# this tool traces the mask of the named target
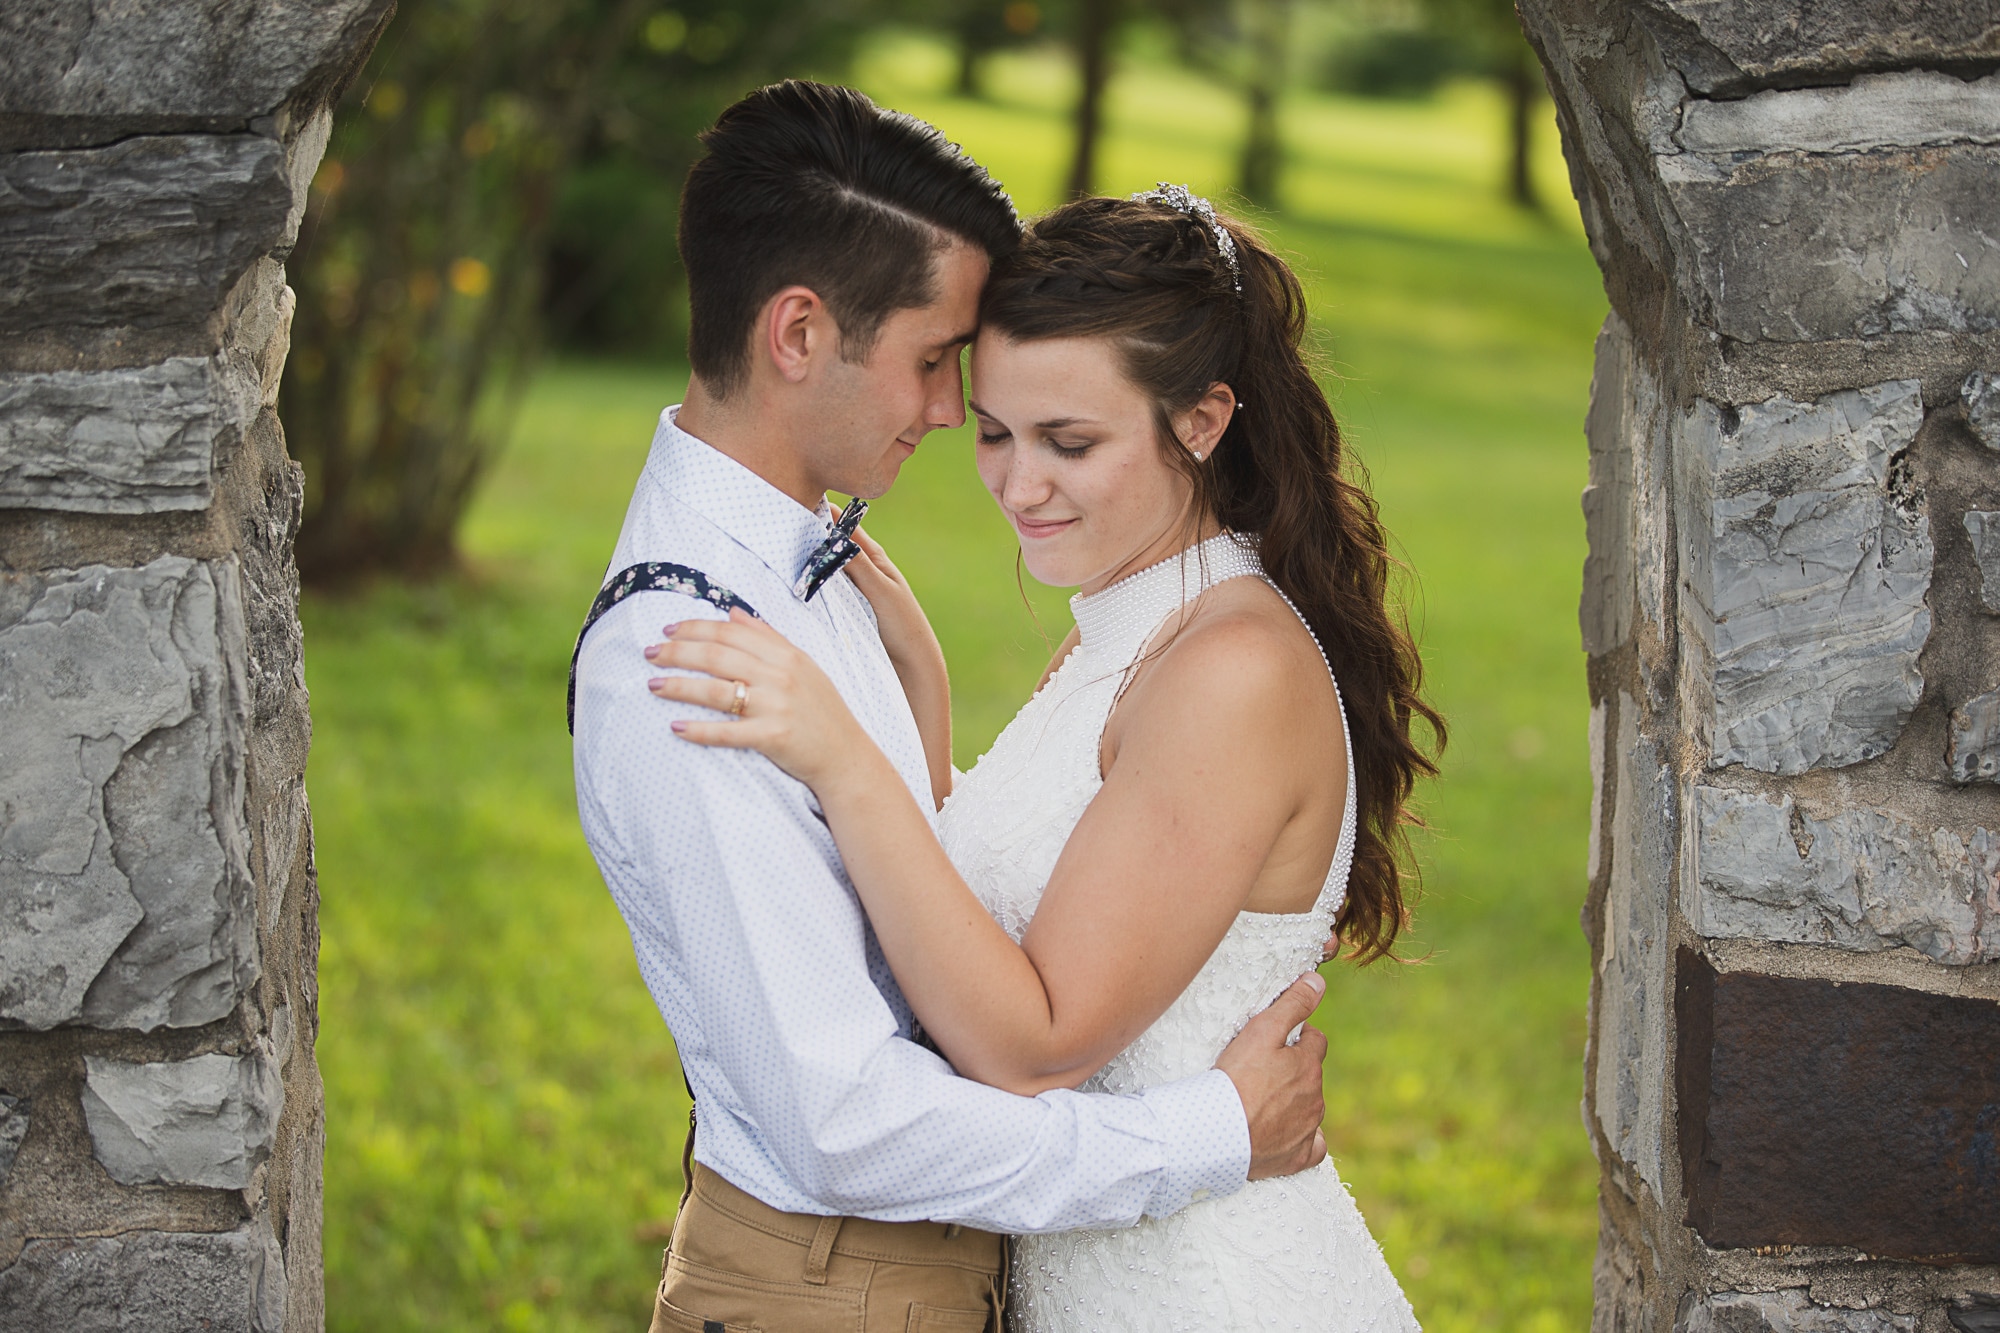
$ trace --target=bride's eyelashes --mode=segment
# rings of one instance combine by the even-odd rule
[[[1056,455],[1066,458],[1079,458],[1093,447],[1096,441],[1082,441],[1069,443],[1046,437],[1043,442]],[[1012,438],[1012,433],[1003,429],[990,432],[982,428],[976,432],[976,440],[979,445],[996,446],[1006,443]]]

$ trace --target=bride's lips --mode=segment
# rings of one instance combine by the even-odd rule
[[[1041,539],[1054,536],[1072,526],[1077,520],[1069,519],[1049,521],[1035,520],[1017,514],[1012,516],[1014,524],[1023,538]]]

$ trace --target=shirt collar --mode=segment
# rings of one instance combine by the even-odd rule
[[[649,479],[678,502],[698,512],[778,574],[789,589],[798,581],[810,556],[831,531],[832,511],[823,498],[816,511],[806,508],[754,472],[677,426],[678,403],[663,410],[644,472]]]

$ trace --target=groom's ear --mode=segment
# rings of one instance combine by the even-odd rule
[[[795,285],[781,289],[767,302],[755,330],[758,344],[752,348],[753,355],[766,361],[786,383],[803,383],[814,361],[838,353],[838,330],[825,303],[817,293],[805,286]]]

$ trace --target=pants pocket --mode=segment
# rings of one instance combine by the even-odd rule
[[[649,1333],[763,1333],[757,1325],[703,1318],[673,1304],[662,1291],[656,1297],[656,1305]]]
[[[864,1294],[859,1289],[761,1279],[691,1261],[670,1254],[659,1300],[661,1306],[698,1314],[702,1321],[720,1323],[725,1333],[736,1333],[736,1329],[768,1329],[791,1333],[859,1333],[863,1325]]]
[[[993,1324],[993,1313],[989,1310],[965,1310],[937,1307],[919,1303],[912,1303],[906,1333],[985,1333]]]

